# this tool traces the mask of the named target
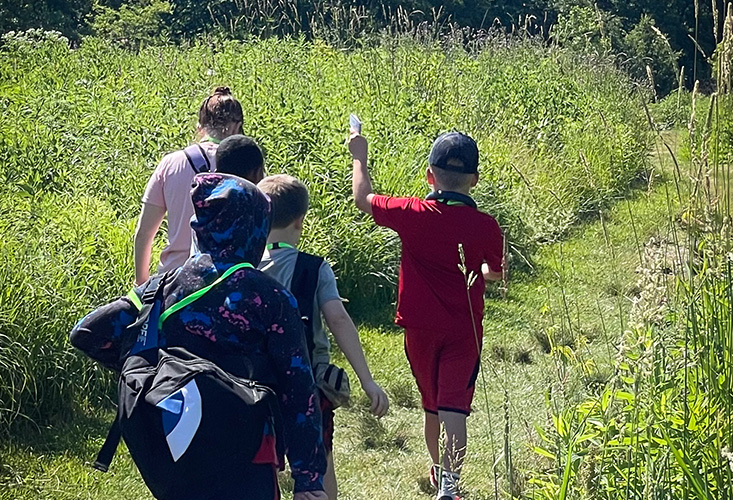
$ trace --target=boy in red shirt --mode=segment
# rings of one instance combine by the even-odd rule
[[[495,218],[478,211],[468,191],[478,183],[478,149],[474,139],[457,132],[443,134],[435,140],[428,161],[426,176],[432,191],[426,199],[393,197],[373,194],[367,166],[367,140],[353,129],[348,145],[353,158],[353,191],[356,207],[373,217],[376,224],[396,230],[402,242],[396,323],[405,329],[405,351],[420,392],[425,413],[425,440],[434,465],[431,469],[431,483],[438,489],[437,500],[456,500],[458,480],[466,449],[466,418],[470,412],[479,366],[485,280],[501,280],[502,274],[503,236]],[[459,246],[464,250],[466,273],[473,273],[477,278],[468,291],[465,276],[458,266],[462,264]],[[445,452],[441,465],[439,440],[441,423],[446,433]]]

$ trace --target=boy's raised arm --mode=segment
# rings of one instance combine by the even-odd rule
[[[349,150],[353,159],[353,171],[352,190],[356,207],[368,214],[372,214],[371,200],[374,196],[367,166],[368,147],[366,139],[358,133],[352,131],[348,143]]]

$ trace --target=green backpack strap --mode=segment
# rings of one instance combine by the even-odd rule
[[[215,281],[211,284],[185,297],[168,308],[159,317],[158,327],[161,328],[165,320],[173,314],[200,298],[217,285],[227,279],[230,275],[239,270],[245,268],[255,268],[249,263],[240,263],[229,268]]]

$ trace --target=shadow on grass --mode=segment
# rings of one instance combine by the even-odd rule
[[[0,465],[2,461],[2,455],[10,450],[18,449],[41,455],[70,455],[83,461],[93,461],[107,433],[115,415],[114,410],[109,408],[90,411],[77,410],[72,417],[59,418],[42,427],[34,424],[21,421],[13,425],[7,434],[3,435],[0,447]]]

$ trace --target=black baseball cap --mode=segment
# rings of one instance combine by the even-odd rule
[[[428,159],[429,165],[446,170],[463,173],[473,174],[478,172],[478,164],[479,154],[476,142],[468,135],[458,132],[448,132],[439,136],[434,142]]]

